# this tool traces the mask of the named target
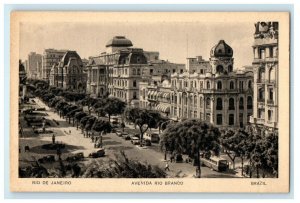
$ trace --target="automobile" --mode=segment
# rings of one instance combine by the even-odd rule
[[[144,146],[151,146],[152,145],[150,140],[147,140],[143,139],[142,144]]]
[[[140,143],[140,139],[136,137],[132,137],[131,139],[131,143],[135,145],[139,145]]]
[[[88,157],[91,158],[95,158],[104,157],[105,155],[105,150],[102,148],[100,149],[95,152],[90,153]]]
[[[84,156],[83,152],[79,152],[81,153],[77,153],[73,155],[67,157],[66,160],[67,161],[69,162],[78,161],[82,160],[84,157]]]
[[[145,140],[149,140],[153,143],[159,143],[160,139],[159,134],[150,132],[148,132],[144,134],[144,138]]]
[[[122,138],[126,140],[130,140],[131,139],[129,134],[125,132],[122,133]]]
[[[39,159],[38,160],[39,163],[51,163],[55,162],[55,158],[54,155],[48,155],[46,156],[45,156]]]
[[[116,132],[115,132],[117,136],[122,137],[122,132],[120,130],[116,130]]]

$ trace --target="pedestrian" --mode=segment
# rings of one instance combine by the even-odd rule
[[[174,160],[174,154],[172,154],[170,158],[171,164]]]
[[[69,134],[71,134],[71,130],[69,130]]]
[[[92,143],[93,143],[95,138],[94,137],[94,136],[91,137]]]
[[[165,171],[170,171],[168,162],[167,162],[165,167]]]

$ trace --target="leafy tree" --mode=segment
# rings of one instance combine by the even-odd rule
[[[196,177],[200,178],[201,176],[200,151],[204,152],[205,154],[210,155],[212,150],[212,152],[217,155],[219,152],[219,144],[218,142],[220,135],[219,129],[205,122],[203,122],[197,119],[189,119],[191,120],[186,120],[182,122],[176,123],[169,125],[162,135],[162,139],[161,144],[165,145],[169,151],[174,152],[187,154],[194,159],[196,167]]]
[[[103,110],[107,115],[108,113],[109,123],[110,121],[111,115],[116,115],[123,114],[124,111],[126,106],[126,103],[117,98],[107,98],[106,101],[105,105],[103,106]]]
[[[85,127],[84,127],[86,131],[88,137],[89,134],[89,131],[91,131],[94,123],[97,119],[95,118],[97,117],[91,116],[87,121]]]
[[[74,109],[69,111],[66,115],[68,118],[73,118],[72,126],[73,125],[74,127],[75,117],[75,113],[80,112],[82,112],[83,109],[80,107],[74,106],[76,107],[72,107],[76,109]]]
[[[76,127],[78,130],[78,123],[80,123],[80,120],[84,117],[88,115],[84,112],[82,111],[80,111],[75,113]]]
[[[155,111],[145,109],[141,109],[134,107],[130,107],[125,110],[125,119],[136,124],[139,128],[140,132],[140,145],[142,145],[143,136],[144,134],[148,129],[149,128],[157,126],[157,124],[159,121],[161,117],[159,113]]]
[[[107,121],[103,120],[100,119],[99,121],[99,119],[95,121],[92,127],[92,131],[93,130],[99,133],[99,134],[102,133],[110,133],[112,129],[112,128],[111,124]]]

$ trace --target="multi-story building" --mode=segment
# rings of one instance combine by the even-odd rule
[[[54,64],[50,72],[49,81],[51,86],[57,87],[68,90],[80,92],[85,92],[86,86],[86,74],[84,71],[85,68],[80,57],[77,53],[76,51],[67,51],[62,58],[59,63]]]
[[[123,36],[114,36],[106,45],[106,51],[95,57],[91,57],[88,67],[88,79],[87,88],[89,93],[94,96],[102,96],[108,92],[109,95],[116,97],[124,101],[130,105],[138,106],[139,90],[139,83],[142,77],[143,68],[147,66],[147,58],[145,57],[143,49],[137,48],[132,48],[133,45],[131,41]]]
[[[171,83],[166,79],[161,84],[157,83],[143,83],[140,90],[140,98],[142,107],[151,108],[155,108],[165,115],[175,120],[179,120],[187,118],[198,118],[209,122],[221,127],[241,127],[248,123],[249,119],[252,114],[253,108],[252,104],[253,100],[253,71],[248,67],[243,70],[233,70],[233,65],[234,61],[232,48],[226,44],[224,40],[220,40],[218,44],[211,49],[209,61],[202,60],[202,57],[188,58],[186,69],[182,72],[176,72],[171,75]]]
[[[39,71],[40,73],[42,66],[41,68],[42,62],[42,55],[35,52],[30,52],[32,53],[29,53],[27,61],[27,74],[28,78],[38,79],[39,77]]]
[[[278,22],[257,22],[255,25],[254,42],[253,46],[254,56],[253,62],[254,72],[254,107],[253,116],[250,121],[257,127],[257,130],[263,129],[265,133],[279,129],[278,128],[278,61]]]
[[[86,67],[87,73],[87,93],[92,97],[104,97],[108,95],[108,67],[105,62],[105,57],[101,56],[90,57]]]
[[[54,65],[60,62],[60,61],[67,51],[68,50],[63,50],[49,49],[45,49],[42,58],[42,69],[40,75],[41,75],[41,79],[48,81],[49,79],[51,69],[53,66]]]

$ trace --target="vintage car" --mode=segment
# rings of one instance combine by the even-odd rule
[[[102,148],[100,149],[95,152],[90,153],[88,157],[91,158],[95,158],[104,157],[105,155],[105,150]]]
[[[135,145],[139,145],[140,143],[140,139],[136,137],[132,137],[131,139],[131,143]]]
[[[82,159],[84,158],[84,154],[81,152],[79,153],[77,153],[73,155],[67,157],[66,160],[66,161],[70,162],[83,160]]]

